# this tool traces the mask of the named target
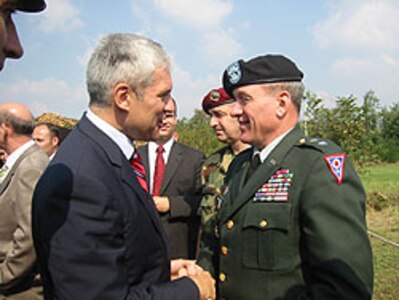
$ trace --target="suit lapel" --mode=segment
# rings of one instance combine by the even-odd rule
[[[95,141],[99,146],[103,148],[105,153],[110,161],[112,165],[120,169],[121,179],[124,183],[128,185],[131,190],[137,195],[137,199],[142,203],[148,215],[151,219],[156,229],[162,237],[166,249],[168,249],[167,239],[163,230],[161,222],[153,202],[150,198],[149,194],[143,190],[138,181],[135,174],[132,169],[129,162],[123,154],[119,147],[105,134],[95,126],[84,116],[78,124],[78,128],[87,136]]]
[[[286,155],[299,140],[300,138],[304,136],[302,131],[298,125],[276,146],[266,159],[253,174],[246,184],[242,187],[244,175],[250,163],[249,158],[239,173],[229,185],[233,189],[227,192],[226,197],[226,204],[220,212],[220,218],[222,222],[224,222],[247,202],[251,200],[256,191],[281,167],[281,164]]]
[[[138,149],[137,150],[140,156],[145,169],[145,172],[147,183],[149,186],[150,180],[149,176],[152,174],[150,174],[149,163],[149,151],[148,142],[147,144],[142,147],[141,147]]]
[[[168,246],[167,238],[165,234],[164,230],[162,230],[162,224],[159,217],[153,201],[151,197],[140,185],[129,163],[128,162],[122,166],[121,171],[121,177],[124,182],[132,189],[134,193],[136,193],[140,202],[142,203],[160,235],[161,235],[165,246],[168,250]]]
[[[180,146],[177,142],[174,142],[171,149],[166,166],[163,178],[161,189],[161,195],[164,193],[168,186],[175,173],[178,169],[180,163],[183,157],[183,152]]]
[[[12,167],[7,174],[3,181],[1,182],[0,187],[0,195],[3,193],[17,170],[20,164],[23,160],[23,159],[29,155],[33,152],[38,150],[38,146],[35,144],[34,144],[24,151],[22,154],[16,161]]]

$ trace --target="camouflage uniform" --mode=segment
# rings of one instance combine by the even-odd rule
[[[210,256],[213,252],[210,245],[216,245],[214,240],[215,238],[216,218],[219,197],[222,193],[225,177],[229,166],[235,156],[230,146],[226,146],[214,153],[205,161],[202,171],[203,194],[198,212],[201,219],[201,227],[200,250],[197,260],[200,265],[203,263],[207,263],[205,267],[209,270],[214,267],[208,263],[210,260]]]

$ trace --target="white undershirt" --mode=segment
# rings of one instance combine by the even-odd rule
[[[158,144],[154,142],[150,141],[149,143],[148,141],[148,157],[149,169],[150,173],[148,177],[150,189],[151,194],[152,193],[153,187],[153,175],[155,171],[155,167],[157,155],[157,152]],[[164,144],[163,145],[164,150],[163,155],[164,161],[166,166],[171,149],[173,145],[174,141],[173,137],[172,137]]]

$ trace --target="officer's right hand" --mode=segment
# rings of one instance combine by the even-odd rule
[[[212,300],[216,299],[215,281],[212,277],[209,272],[201,270],[201,271],[196,272],[198,273],[194,275],[188,275],[188,277],[192,279],[196,284],[200,292],[200,300]]]

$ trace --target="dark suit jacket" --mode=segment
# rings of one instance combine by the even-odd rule
[[[160,215],[169,239],[172,258],[195,258],[199,223],[197,212],[201,195],[201,171],[205,156],[202,152],[177,142],[174,142],[169,155],[166,166],[160,193],[161,196],[168,196],[170,203],[170,212]],[[138,151],[141,157],[146,170],[146,175],[150,174],[148,158],[148,144],[139,148]]]
[[[38,183],[33,200],[33,236],[43,278],[46,299],[88,300],[93,299],[198,299],[198,289],[190,279],[186,278],[170,283],[170,265],[165,234],[155,208],[149,196],[140,186],[126,158],[116,144],[84,116],[76,128],[63,143],[50,165]]]

